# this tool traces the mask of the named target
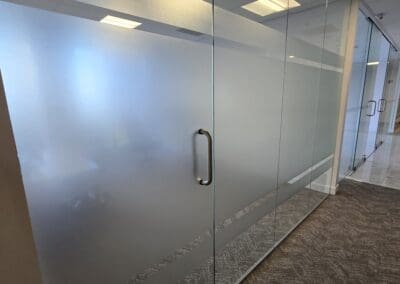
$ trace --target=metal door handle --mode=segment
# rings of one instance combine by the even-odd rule
[[[375,115],[376,114],[376,110],[377,102],[375,100],[371,100],[367,102],[369,103],[367,104],[372,103],[374,103],[373,112],[372,114],[367,114],[367,116],[371,117]]]
[[[205,180],[201,178],[197,178],[197,180],[200,185],[207,186],[211,184],[212,182],[213,177],[212,160],[213,162],[212,153],[212,138],[209,132],[203,129],[199,129],[197,133],[201,135],[205,135],[207,139],[208,143],[208,178],[209,179]]]
[[[385,111],[386,107],[386,100],[384,99],[380,99],[380,104],[378,112],[382,113],[383,112]]]

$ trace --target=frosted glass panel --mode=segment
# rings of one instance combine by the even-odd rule
[[[322,64],[323,47],[325,26],[326,2],[321,1],[312,1],[311,6],[298,13],[289,13],[288,26],[288,39],[287,44],[285,82],[284,88],[279,171],[276,222],[276,238],[281,238],[287,233],[309,212],[311,195],[310,190],[311,173],[314,167],[320,166],[313,164],[313,146],[315,133]],[[317,198],[322,193],[315,191]]]
[[[212,132],[212,57],[211,32],[212,6],[204,1],[201,15],[191,5],[193,1],[181,1],[173,16],[180,21],[164,23],[150,12],[165,1],[114,1],[115,3],[147,6],[139,18],[127,10],[123,12],[73,1],[24,1],[35,8],[0,2],[1,26],[0,61],[29,207],[44,283],[173,283],[180,280],[212,282],[213,274],[212,267],[200,275],[196,270],[199,265],[212,260],[212,188],[199,185],[196,177],[207,177],[207,139],[194,133],[201,127]],[[138,29],[126,29],[98,22],[108,14],[142,22]],[[106,1],[89,1],[95,5]]]
[[[350,81],[347,105],[345,123],[343,137],[339,177],[342,178],[352,171],[354,166],[354,160],[356,141],[359,122],[366,71],[368,56],[368,52],[370,40],[370,36],[372,25],[362,12],[359,12],[357,24],[357,32],[355,42],[351,77]]]
[[[234,283],[274,245],[274,219],[275,195],[278,160],[282,94],[284,71],[284,53],[285,47],[286,13],[281,13],[273,26],[269,26],[269,22],[259,23],[256,16],[241,8],[242,1],[217,1],[215,3],[215,63],[214,67],[215,89],[215,188],[216,256],[216,283]]]

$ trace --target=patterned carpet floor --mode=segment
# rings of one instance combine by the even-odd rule
[[[340,190],[336,196],[331,196],[312,214],[276,249],[245,279],[243,283],[400,283],[400,191],[352,181],[346,180],[340,184]]]
[[[317,205],[327,196],[325,194],[312,190],[301,188],[298,191],[283,202],[277,207],[276,214],[277,219],[276,226],[276,234],[274,234],[275,221],[275,212],[271,211],[245,230],[231,240],[216,251],[215,262],[215,283],[222,284],[236,283],[247,271],[273,247],[275,243],[287,233]],[[209,258],[201,267],[195,270],[184,278],[180,283],[213,283],[212,275],[214,271],[213,262],[213,258]],[[268,197],[265,202],[272,202]],[[274,197],[273,191],[269,197]],[[216,239],[220,238],[217,232]]]

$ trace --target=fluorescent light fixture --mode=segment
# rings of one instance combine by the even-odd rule
[[[299,7],[300,5],[297,1],[293,0],[289,0],[289,2],[286,0],[256,0],[256,1],[243,5],[242,8],[260,16],[265,16],[286,10],[296,7]]]
[[[379,65],[379,61],[374,61],[376,62],[368,62],[367,64],[368,66]]]
[[[301,4],[294,0],[270,0],[285,8],[285,10],[301,6]]]
[[[294,58],[295,56],[294,55],[290,55],[289,58]]]
[[[250,3],[242,6],[242,8],[260,16],[264,16],[285,10],[284,8],[274,2],[267,0],[258,0]]]
[[[131,29],[133,29],[141,25],[141,23],[125,19],[108,15],[101,20],[100,21],[101,23],[105,23],[121,27]]]

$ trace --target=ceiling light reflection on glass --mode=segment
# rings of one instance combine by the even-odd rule
[[[260,16],[265,16],[293,8],[301,6],[297,1],[293,0],[258,0],[244,5],[243,4],[242,8]]]
[[[370,66],[379,65],[379,62],[377,61],[373,62],[368,62],[367,65]]]
[[[133,29],[141,25],[141,23],[125,19],[108,15],[101,20],[100,21],[101,23],[105,23],[121,27],[131,29]]]

